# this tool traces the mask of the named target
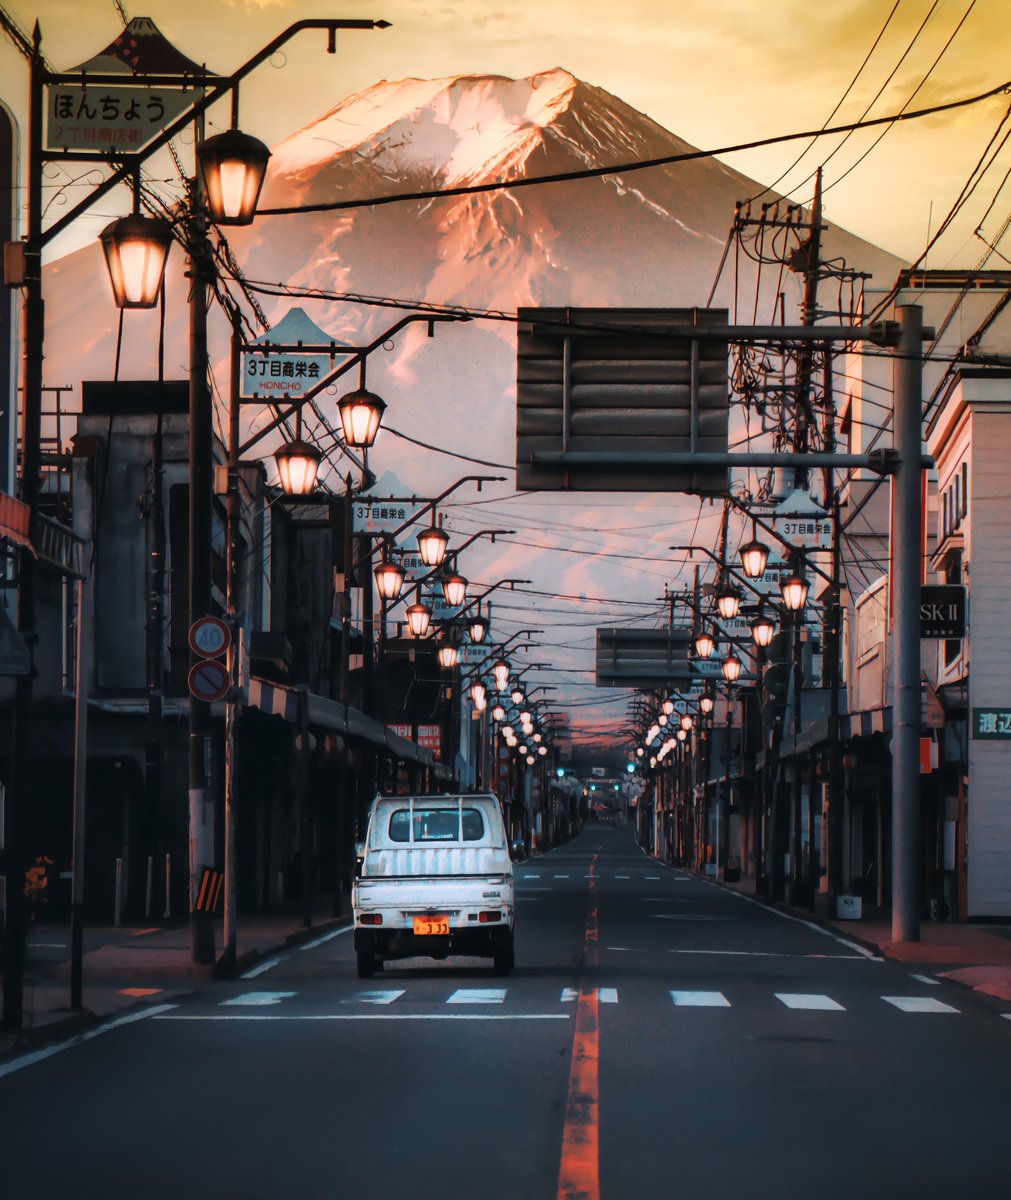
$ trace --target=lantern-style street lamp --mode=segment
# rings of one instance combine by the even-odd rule
[[[506,710],[502,705],[496,705],[492,711],[492,717],[498,724],[505,720]]]
[[[416,603],[407,607],[406,612],[407,622],[413,636],[417,638],[422,638],[427,634],[431,623],[432,611],[427,605]]]
[[[532,739],[535,744],[539,744],[542,742],[543,738],[542,734],[539,732],[534,732]]]
[[[722,667],[722,672],[725,679],[729,682],[735,682],[740,676],[743,665],[741,659],[732,653],[723,660]]]
[[[796,612],[802,610],[806,603],[809,589],[809,585],[805,579],[798,574],[794,573],[780,580],[780,589],[784,606],[790,611]]]
[[[737,616],[740,609],[741,597],[739,590],[730,584],[722,583],[717,589],[715,593],[718,611],[723,619],[732,620]]]
[[[374,444],[386,406],[385,402],[377,395],[364,388],[360,387],[343,396],[337,403],[337,407],[345,442],[350,448],[367,449]]]
[[[758,579],[765,571],[769,555],[769,547],[757,540],[753,540],[742,545],[739,550],[739,554],[744,574],[751,579]]]
[[[535,762],[535,757],[532,755],[528,755],[526,758],[526,762],[528,766],[533,766]]]
[[[453,572],[443,578],[442,583],[445,600],[450,607],[457,608],[463,605],[466,599],[468,581],[460,574]]]
[[[688,736],[688,731],[683,728],[677,730],[677,737],[680,742],[685,742]]]
[[[420,557],[427,567],[434,568],[440,566],[444,561],[449,541],[448,536],[441,527],[432,526],[420,532],[417,537]]]
[[[548,752],[548,748],[544,745],[540,745],[537,752],[539,756],[546,756]]]
[[[470,618],[468,625],[468,632],[471,642],[475,644],[480,644],[485,640],[488,630],[488,621],[483,617],[479,615]]]
[[[699,700],[700,710],[707,715],[713,711],[714,705],[714,699],[712,695],[708,693],[704,693]]]
[[[706,659],[711,657],[715,649],[715,639],[711,631],[704,629],[696,635],[695,642],[696,653],[699,658]]]
[[[694,721],[692,715],[688,713],[686,713],[681,716],[681,726],[683,731],[688,731],[693,727]]]
[[[508,663],[503,659],[499,659],[494,664],[492,668],[492,672],[494,676],[496,689],[500,692],[504,692],[508,684],[510,673],[510,668]]]
[[[438,659],[441,667],[448,669],[455,667],[459,659],[459,652],[457,647],[451,643],[446,642],[441,644],[438,650]]]
[[[514,687],[510,695],[513,704],[517,706],[523,702],[525,697],[523,691],[518,687]]]
[[[674,711],[675,706],[673,701],[669,696],[662,701],[662,712],[669,717]]]
[[[762,648],[767,648],[773,641],[776,631],[776,623],[772,618],[762,612],[751,622],[750,626],[753,639],[756,645]]]
[[[667,725],[669,718],[667,714],[662,712],[657,715],[657,723],[661,728]]]
[[[281,445],[274,453],[275,460],[282,489],[287,495],[304,496],[310,494],[315,485],[322,456],[319,448],[297,437],[292,441]]]
[[[475,709],[479,712],[484,711],[487,705],[487,691],[485,686],[480,680],[473,682],[470,688],[471,699]]]
[[[135,213],[113,221],[102,230],[100,236],[116,306],[121,309],[130,308],[152,308],[157,303],[163,279],[167,256],[172,243],[172,233],[167,221]]]
[[[197,146],[196,157],[211,220],[218,225],[248,225],[253,221],[270,154],[268,147],[257,139],[235,128],[206,139]]]
[[[388,601],[397,599],[401,594],[406,572],[400,564],[384,558],[374,569],[373,573],[375,578],[378,591],[383,600]]]
[[[519,717],[521,725],[526,724],[531,722],[532,714],[528,709],[520,710]]]

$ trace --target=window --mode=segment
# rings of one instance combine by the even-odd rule
[[[409,842],[478,841],[484,836],[485,828],[483,818],[479,810],[465,807],[462,811],[462,839],[460,835],[460,810],[455,808],[429,808],[415,806],[413,836],[410,827],[410,810],[406,808],[397,809],[390,815],[389,836],[391,841],[401,843]]]

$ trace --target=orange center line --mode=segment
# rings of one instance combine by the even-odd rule
[[[557,1194],[559,1200],[600,1200],[599,1164],[599,1012],[597,988],[581,988],[577,1009]],[[595,968],[598,960],[598,901],[595,872],[596,854],[590,864],[589,900],[584,943],[584,963]]]

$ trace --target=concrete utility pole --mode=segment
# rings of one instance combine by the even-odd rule
[[[892,581],[893,650],[892,820],[892,940],[898,942],[919,941],[920,789],[919,760],[920,713],[920,663],[919,610],[922,563],[921,525],[922,517],[921,476],[922,422],[922,308],[908,304],[897,309],[900,332],[893,363],[894,442],[896,462],[892,483],[893,527]]]

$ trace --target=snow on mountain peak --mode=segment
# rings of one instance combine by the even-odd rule
[[[385,174],[438,173],[445,184],[460,183],[486,172],[491,165],[518,167],[542,141],[542,130],[569,106],[578,81],[566,70],[558,68],[516,81],[500,76],[478,75],[427,80],[411,78],[395,82],[382,81],[347,98],[322,117],[282,141],[273,150],[270,173],[275,177],[304,177],[350,151]]]

